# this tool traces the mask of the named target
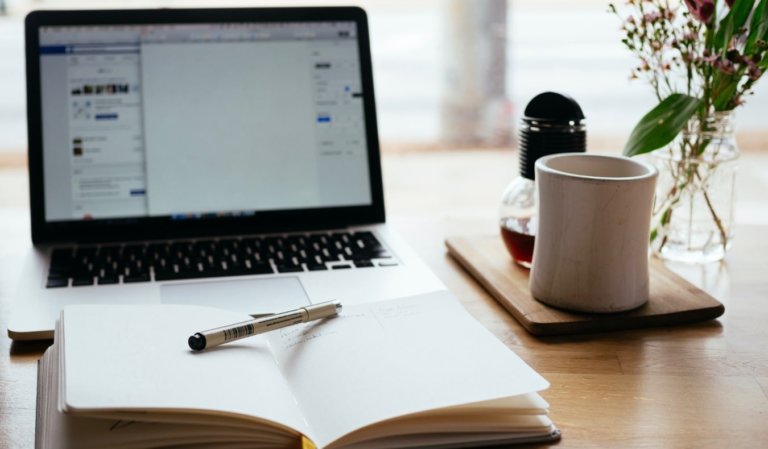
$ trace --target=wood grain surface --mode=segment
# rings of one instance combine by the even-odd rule
[[[724,304],[726,312],[720,319],[694,324],[566,336],[538,337],[531,335],[446,252],[444,239],[457,235],[496,234],[498,222],[497,211],[500,193],[517,171],[516,154],[506,151],[436,152],[389,154],[383,160],[388,217],[393,226],[461,300],[466,309],[503,342],[552,383],[542,396],[550,402],[552,417],[564,434],[558,448],[768,448],[768,276],[768,206],[764,198],[768,187],[768,154],[744,155],[738,177],[737,225],[734,246],[724,263],[701,266],[671,265],[667,266]],[[3,331],[0,337],[0,449],[33,448],[36,362],[49,343],[12,344]],[[29,244],[28,216],[23,208],[26,182],[22,171],[0,170],[0,206],[0,244],[0,327],[5,329],[22,256]]]
[[[697,322],[716,318],[723,314],[725,308],[719,301],[667,268],[659,259],[651,258],[649,262],[650,287],[649,301],[641,307],[622,313],[601,314],[571,312],[551,307],[534,299],[529,290],[529,270],[515,264],[507,252],[499,235],[493,236],[459,236],[447,238],[446,243],[449,253],[511,314],[532,334],[542,336],[598,332]]]

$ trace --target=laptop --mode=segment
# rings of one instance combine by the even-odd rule
[[[72,304],[198,304],[264,315],[334,298],[346,304],[421,294],[446,289],[411,249],[386,226],[367,22],[363,9],[352,7],[96,11],[36,11],[26,18],[29,167],[32,239],[7,332],[13,340],[51,339],[55,321],[63,307]]]

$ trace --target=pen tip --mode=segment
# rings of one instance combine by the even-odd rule
[[[189,346],[192,350],[199,351],[205,349],[206,345],[206,340],[204,335],[197,333],[189,337],[188,342]]]

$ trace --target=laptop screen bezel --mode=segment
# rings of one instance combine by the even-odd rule
[[[35,244],[71,242],[87,242],[162,239],[325,229],[367,224],[384,223],[385,217],[379,145],[376,118],[371,58],[366,11],[356,7],[303,7],[294,8],[161,9],[145,10],[35,11],[27,15],[25,23],[28,133],[28,157],[32,239]],[[353,21],[357,24],[370,188],[371,205],[271,211],[258,211],[250,216],[205,218],[185,220],[173,220],[170,216],[88,220],[46,221],[44,192],[42,107],[39,38],[39,27],[49,26],[227,23],[280,22]]]

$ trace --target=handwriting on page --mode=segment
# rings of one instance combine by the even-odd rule
[[[421,305],[412,303],[400,303],[398,304],[392,304],[376,305],[372,310],[382,325],[381,320],[387,321],[388,320],[395,320],[420,316],[428,312]]]
[[[284,349],[289,349],[327,335],[333,335],[338,333],[338,330],[326,329],[323,328],[323,321],[322,321],[302,326],[296,326],[283,329],[279,331],[280,341]]]
[[[353,311],[345,311],[339,316],[330,318],[300,326],[295,326],[282,329],[276,333],[280,337],[277,343],[284,349],[289,349],[321,338],[339,334],[359,331],[359,329],[371,326],[368,322],[377,319],[370,315],[367,310],[358,310]]]
[[[289,349],[328,336],[341,334],[360,335],[369,332],[377,328],[381,330],[386,329],[389,323],[409,322],[428,313],[428,309],[418,304],[401,303],[399,304],[376,304],[366,307],[356,307],[350,311],[344,311],[341,316],[304,325],[285,328],[279,331],[279,345],[284,349]]]

